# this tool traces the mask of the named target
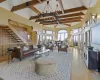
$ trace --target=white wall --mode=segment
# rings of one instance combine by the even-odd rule
[[[84,30],[84,32],[86,32],[96,25],[96,24],[94,24],[87,26]],[[100,45],[98,44],[96,44],[92,43],[92,41],[91,42],[91,46],[92,46],[96,49],[100,50]],[[94,35],[100,37],[100,33],[96,34],[98,35]],[[98,23],[97,21],[97,25],[99,23],[100,23],[99,21]],[[92,39],[92,35],[91,38]]]

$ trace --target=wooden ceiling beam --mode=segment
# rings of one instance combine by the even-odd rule
[[[66,22],[73,21],[82,20],[80,19],[74,19],[70,20],[72,19],[66,20],[67,19],[62,19],[58,21],[61,22],[65,21]]]
[[[59,23],[44,23],[41,25],[54,25]],[[66,22],[64,22],[62,23],[60,24],[66,24]],[[68,23],[73,23],[71,22],[67,22]],[[81,21],[77,21],[75,22],[79,22]]]
[[[29,7],[29,5],[34,5],[40,3],[38,1],[35,0],[29,1],[15,6],[14,5],[11,11],[13,12],[19,10]]]
[[[58,16],[58,18],[62,18],[71,17],[81,16],[86,15],[82,12],[77,12],[79,13],[76,13],[65,15]]]
[[[69,23],[76,22],[80,22],[82,20],[73,20],[71,21],[60,21],[60,23]],[[52,22],[44,23],[46,22],[41,22],[39,23],[44,25],[45,24],[59,24],[56,22]]]
[[[41,0],[37,0],[41,3],[43,2]]]
[[[61,19],[63,20],[59,20],[59,22],[65,22],[76,21],[81,20],[79,19],[69,20],[65,20]],[[51,21],[42,21],[39,23],[49,23],[58,22],[55,20]]]
[[[58,21],[59,22],[65,22],[76,21],[80,20],[82,19],[78,19],[68,20],[63,19]],[[54,21],[42,21],[39,23],[50,23],[57,22],[57,20],[52,20]]]
[[[71,24],[65,24],[63,25],[70,26],[71,28]]]
[[[29,5],[30,9],[34,11],[34,12],[38,14],[41,13],[41,12],[32,5]]]
[[[65,18],[72,17],[81,16],[86,15],[82,12],[76,12],[78,13],[66,14],[59,16],[58,14],[58,18]],[[39,16],[31,16],[30,20],[39,18]],[[53,17],[45,18],[44,16],[44,19],[46,19],[55,18]]]
[[[6,1],[4,0],[0,0],[0,3]]]
[[[72,25],[68,24],[63,23],[63,25],[65,25],[71,27],[71,26]],[[42,24],[45,25],[56,25],[54,24]],[[55,24],[57,25],[53,27],[57,27],[58,24]]]
[[[64,14],[64,9],[63,5],[62,0],[58,0],[62,13]]]
[[[87,8],[83,6],[80,7],[79,7],[68,9],[64,10],[64,13],[69,13],[80,11],[87,10]],[[32,16],[31,15],[30,20],[34,19],[39,18],[38,14],[37,16]],[[58,16],[60,14],[62,14],[62,11],[57,11]],[[52,13],[54,13],[53,11]],[[51,14],[50,12],[49,14]],[[45,13],[44,14],[45,16]],[[73,14],[74,14],[75,13],[73,13]]]
[[[34,5],[39,4],[39,1],[37,0],[31,0],[33,1],[29,1],[15,6],[14,5],[11,11],[13,12],[19,10],[29,7],[30,5]],[[41,0],[43,2],[47,0]]]
[[[80,6],[82,7],[78,7],[69,9],[64,10],[64,13],[68,13],[80,11],[86,10],[88,9],[84,6]],[[56,12],[59,14],[62,14],[62,12],[60,11]]]
[[[65,20],[69,20],[80,19],[84,19],[80,16],[75,16],[77,17],[65,18],[59,18],[59,20],[63,20],[61,19]],[[44,21],[48,20],[46,21],[51,20],[56,20],[54,19],[50,18],[52,19],[48,18],[50,19],[47,18],[45,19],[39,19],[34,22],[38,22]]]

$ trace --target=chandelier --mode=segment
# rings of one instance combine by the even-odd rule
[[[57,22],[59,25],[58,14],[57,16],[58,7],[58,3],[56,6],[56,10],[54,12],[49,2],[48,0],[47,3],[45,7],[44,8],[43,12],[37,15],[39,16],[35,17],[37,18],[35,22],[41,21],[41,20],[40,19],[44,19],[44,20],[42,20],[42,22],[48,23],[48,22],[52,23],[50,22]],[[52,19],[50,18],[49,20],[49,18],[45,20],[45,19],[45,17],[52,17]]]

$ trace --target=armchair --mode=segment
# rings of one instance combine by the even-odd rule
[[[67,53],[68,45],[64,46],[60,46],[62,45],[58,46],[58,52],[61,51],[63,51]]]
[[[47,45],[45,45],[46,49],[51,49],[49,50],[53,51],[53,48],[54,46],[52,42],[51,42]]]

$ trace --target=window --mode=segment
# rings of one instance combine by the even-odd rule
[[[45,40],[45,36],[43,34],[43,40]]]
[[[74,46],[78,46],[78,35],[77,35],[72,36],[74,37]]]
[[[78,33],[78,29],[74,29],[73,32],[74,33]]]
[[[43,33],[47,32],[45,31],[47,30],[43,30]]]
[[[52,33],[53,35],[53,31],[47,30],[43,30],[42,33],[43,33],[42,36],[42,40],[52,40],[53,38]],[[46,33],[47,35],[45,35]],[[50,35],[48,35],[48,34],[49,34]]]
[[[58,40],[62,40],[61,41],[65,40],[68,36],[68,34],[66,30],[60,30],[58,33]]]
[[[52,40],[52,36],[46,36],[47,41],[48,40]]]
[[[28,35],[28,39],[30,39],[30,35]]]
[[[54,32],[50,31],[46,31],[46,34],[52,34]]]

